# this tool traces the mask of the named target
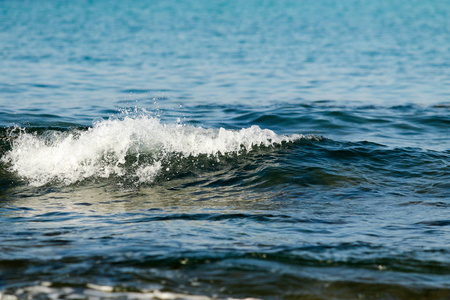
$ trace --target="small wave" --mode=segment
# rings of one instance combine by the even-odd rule
[[[211,298],[211,297],[204,295],[184,294],[165,291],[156,289],[150,290],[140,290],[135,288],[131,291],[127,291],[122,287],[116,287],[104,285],[99,285],[87,282],[86,287],[53,287],[52,282],[42,282],[40,285],[28,286],[18,289],[5,292],[0,292],[0,299],[9,299],[36,298],[46,299],[59,298],[94,299],[141,299],[156,300],[160,299],[173,300],[179,299],[194,300],[201,300],[218,299],[215,297]],[[243,300],[259,300],[256,298],[240,298]],[[239,298],[232,298],[237,300]]]
[[[113,118],[96,122],[93,127],[86,130],[75,129],[67,131],[49,130],[38,133],[31,133],[22,128],[14,128],[9,135],[11,140],[11,149],[6,152],[0,160],[8,166],[8,171],[13,172],[34,186],[40,186],[52,183],[73,184],[89,178],[109,178],[113,176],[132,178],[136,184],[152,183],[163,168],[168,171],[177,160],[170,160],[169,157],[188,158],[206,156],[220,161],[220,155],[240,155],[262,147],[271,147],[285,143],[290,143],[306,137],[302,135],[278,135],[272,131],[255,125],[241,130],[212,129],[190,126],[181,123],[163,124],[158,118],[142,114],[138,116],[127,115],[121,118]]]

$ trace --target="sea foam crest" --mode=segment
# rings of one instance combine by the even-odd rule
[[[144,115],[142,116],[126,116],[120,119],[102,120],[86,131],[75,130],[70,132],[52,132],[42,135],[22,132],[14,139],[11,150],[2,157],[2,161],[8,164],[10,171],[15,172],[34,186],[39,186],[54,182],[58,182],[69,185],[88,178],[107,178],[111,176],[135,176],[138,183],[151,183],[161,170],[162,162],[167,155],[175,153],[185,157],[202,155],[215,156],[219,154],[235,153],[239,154],[243,149],[249,151],[256,146],[269,146],[300,139],[302,135],[283,136],[257,126],[253,126],[239,130],[213,129],[208,129],[180,124],[162,124],[158,118]],[[131,171],[126,161],[130,156],[134,157],[133,174],[126,174]],[[140,156],[150,156],[153,158],[144,162],[138,161]]]

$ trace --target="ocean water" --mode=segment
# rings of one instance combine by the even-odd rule
[[[33,299],[450,299],[450,1],[371,1],[355,0],[333,1],[225,1],[63,0],[23,1],[2,0],[0,10],[0,300]]]

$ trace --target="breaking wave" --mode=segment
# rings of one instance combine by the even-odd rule
[[[161,171],[168,171],[185,159],[205,158],[220,163],[221,157],[241,155],[262,147],[266,148],[274,147],[308,137],[301,135],[278,135],[272,131],[255,125],[241,130],[207,129],[179,123],[165,124],[157,117],[142,114],[138,116],[127,115],[121,118],[112,118],[96,122],[93,127],[87,129],[57,130],[47,130],[37,133],[18,127],[10,130],[11,149],[4,154],[0,161],[6,164],[9,171],[14,173],[34,186],[40,186],[52,183],[73,184],[89,178],[109,178],[113,176],[132,179],[135,184],[152,183]]]

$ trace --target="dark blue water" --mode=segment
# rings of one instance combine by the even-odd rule
[[[0,1],[0,299],[446,299],[450,298],[450,5],[448,1],[137,1],[45,1]]]

